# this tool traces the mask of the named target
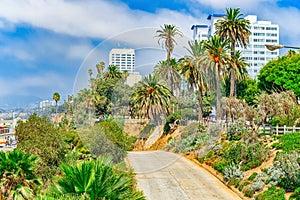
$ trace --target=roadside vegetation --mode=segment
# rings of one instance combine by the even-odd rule
[[[172,53],[176,45],[176,38],[182,36],[182,32],[174,25],[163,24],[156,33],[159,43],[167,52],[166,59],[157,63],[152,74],[146,76],[132,87],[126,84],[126,80],[129,75],[126,71],[121,72],[117,66],[106,66],[104,62],[99,62],[94,69],[88,69],[89,87],[81,90],[75,95],[70,97],[61,105],[56,104],[60,100],[60,95],[57,91],[53,95],[56,105],[51,112],[56,114],[53,121],[43,113],[31,115],[28,120],[19,122],[16,128],[18,143],[17,149],[11,152],[0,153],[0,170],[1,176],[0,199],[145,199],[142,193],[136,189],[134,174],[124,162],[127,151],[134,150],[135,144],[142,145],[157,125],[163,127],[163,138],[167,138],[163,149],[187,155],[220,174],[224,183],[242,192],[244,196],[260,200],[267,199],[300,199],[300,132],[275,134],[275,126],[289,126],[294,128],[300,126],[299,84],[300,64],[300,52],[291,52],[270,62],[263,67],[257,80],[251,79],[247,73],[247,64],[239,51],[234,50],[236,46],[246,47],[249,42],[250,22],[244,19],[239,9],[226,9],[226,15],[216,23],[216,34],[203,42],[189,41],[187,45],[187,55],[179,59],[172,58]],[[147,121],[138,138],[127,132],[123,127],[126,119],[141,119]],[[263,131],[260,127],[271,126],[271,131]]]

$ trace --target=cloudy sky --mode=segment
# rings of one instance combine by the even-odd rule
[[[300,46],[300,1],[294,0],[172,0],[85,0],[0,0],[0,96],[13,94],[24,95],[33,95],[44,99],[51,98],[55,91],[61,92],[63,99],[81,84],[87,75],[87,69],[93,68],[96,63],[102,61],[108,62],[108,52],[110,48],[115,47],[135,48],[137,53],[136,57],[138,70],[144,70],[150,68],[158,59],[166,57],[158,45],[155,37],[155,31],[162,24],[176,24],[184,34],[186,40],[192,38],[191,25],[209,23],[206,19],[209,13],[224,13],[226,7],[240,7],[243,14],[248,15],[257,15],[259,20],[269,20],[280,25],[280,43],[285,45]]]

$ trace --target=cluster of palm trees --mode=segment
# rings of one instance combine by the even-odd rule
[[[216,94],[216,111],[217,119],[222,119],[221,106],[221,90],[222,84],[227,77],[230,81],[230,97],[236,96],[236,80],[241,80],[247,76],[246,68],[247,64],[242,57],[241,52],[234,49],[238,45],[245,48],[249,42],[250,28],[250,22],[243,18],[239,8],[232,9],[228,8],[225,16],[218,20],[215,25],[216,29],[216,33],[207,40],[199,42],[189,40],[187,50],[189,54],[177,62],[171,58],[171,54],[176,44],[175,37],[182,36],[182,32],[174,25],[163,25],[157,32],[158,41],[167,52],[167,58],[166,62],[162,61],[156,67],[154,72],[160,76],[162,80],[167,80],[167,85],[169,86],[169,90],[160,86],[157,89],[165,90],[165,93],[161,92],[155,93],[163,96],[151,96],[154,98],[160,98],[163,100],[156,99],[156,102],[159,102],[159,107],[169,107],[169,100],[165,100],[171,98],[170,93],[174,94],[176,90],[176,83],[180,85],[181,77],[184,77],[186,81],[192,88],[198,92],[199,109],[198,116],[199,121],[203,120],[203,115],[202,104],[203,94],[209,90],[214,90]],[[149,106],[155,107],[154,100],[149,97],[148,101],[142,103],[138,108],[142,109],[150,110]],[[150,76],[144,80],[144,91],[148,88],[145,83],[150,81]],[[145,95],[145,92],[136,93],[136,99],[140,98],[139,95]],[[159,82],[155,79],[158,84]]]

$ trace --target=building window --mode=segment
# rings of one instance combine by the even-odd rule
[[[254,36],[265,36],[265,33],[258,33],[256,32],[255,31]]]

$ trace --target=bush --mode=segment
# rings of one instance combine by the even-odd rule
[[[255,199],[258,200],[285,200],[284,196],[285,192],[284,189],[279,189],[274,186],[272,186],[267,189],[269,190],[267,190],[262,193],[258,195],[257,195]]]
[[[279,185],[287,191],[292,191],[297,188],[300,187],[300,153],[298,152],[284,152],[286,153],[278,154],[276,160],[271,168],[269,168],[268,172],[269,176],[268,178],[268,182],[275,182],[272,184],[277,184]]]
[[[243,159],[243,154],[245,154],[246,150],[246,145],[240,142],[236,142],[238,143],[233,143],[230,147],[228,151],[227,152],[224,148],[224,152],[225,151],[223,156],[229,163],[234,162],[232,163],[239,164]]]
[[[232,123],[231,123],[229,128],[227,132],[227,140],[232,141],[230,140],[234,140],[236,141],[241,139],[247,132],[247,130],[243,121],[236,121]]]
[[[239,170],[237,166],[233,164],[229,164],[229,166],[224,169],[224,181],[229,181],[229,180],[234,178],[240,180],[244,177],[243,173],[240,169]]]
[[[68,146],[63,140],[63,135],[58,128],[53,123],[49,122],[47,118],[43,118],[39,117],[35,114],[30,116],[26,122],[19,121],[16,129],[16,135],[18,138],[18,144],[17,148],[25,152],[39,157],[40,162],[36,169],[36,172],[38,176],[42,177],[43,181],[45,182],[50,180],[52,176],[59,172],[59,167],[60,163],[64,161],[66,152],[68,151]]]
[[[174,124],[174,122],[177,126],[179,123],[180,118],[181,120],[181,111],[177,111],[167,116],[166,121],[164,125],[164,134],[168,134],[169,133],[171,129],[170,124]]]
[[[247,190],[246,190],[244,194],[245,194],[246,197],[251,197],[249,198],[253,197],[254,193],[254,191],[250,189],[249,189]]]
[[[299,189],[298,187],[290,197],[289,200],[300,200],[300,186]]]
[[[222,158],[222,159],[216,161],[216,162],[213,166],[214,169],[222,173],[223,174],[225,169],[228,165],[227,161],[226,160]]]
[[[249,178],[248,179],[249,181],[253,181],[256,177],[258,174],[257,172],[253,172]]]
[[[281,137],[280,136],[279,143],[282,145],[278,145],[278,149],[279,148],[283,149],[283,151],[289,151],[287,152],[294,151],[299,151],[300,149],[300,133],[298,132],[294,132],[296,133],[290,133],[286,134]]]
[[[238,188],[240,192],[241,191],[243,190],[245,186],[249,185],[251,182],[247,180],[245,181],[244,181],[240,184]]]

